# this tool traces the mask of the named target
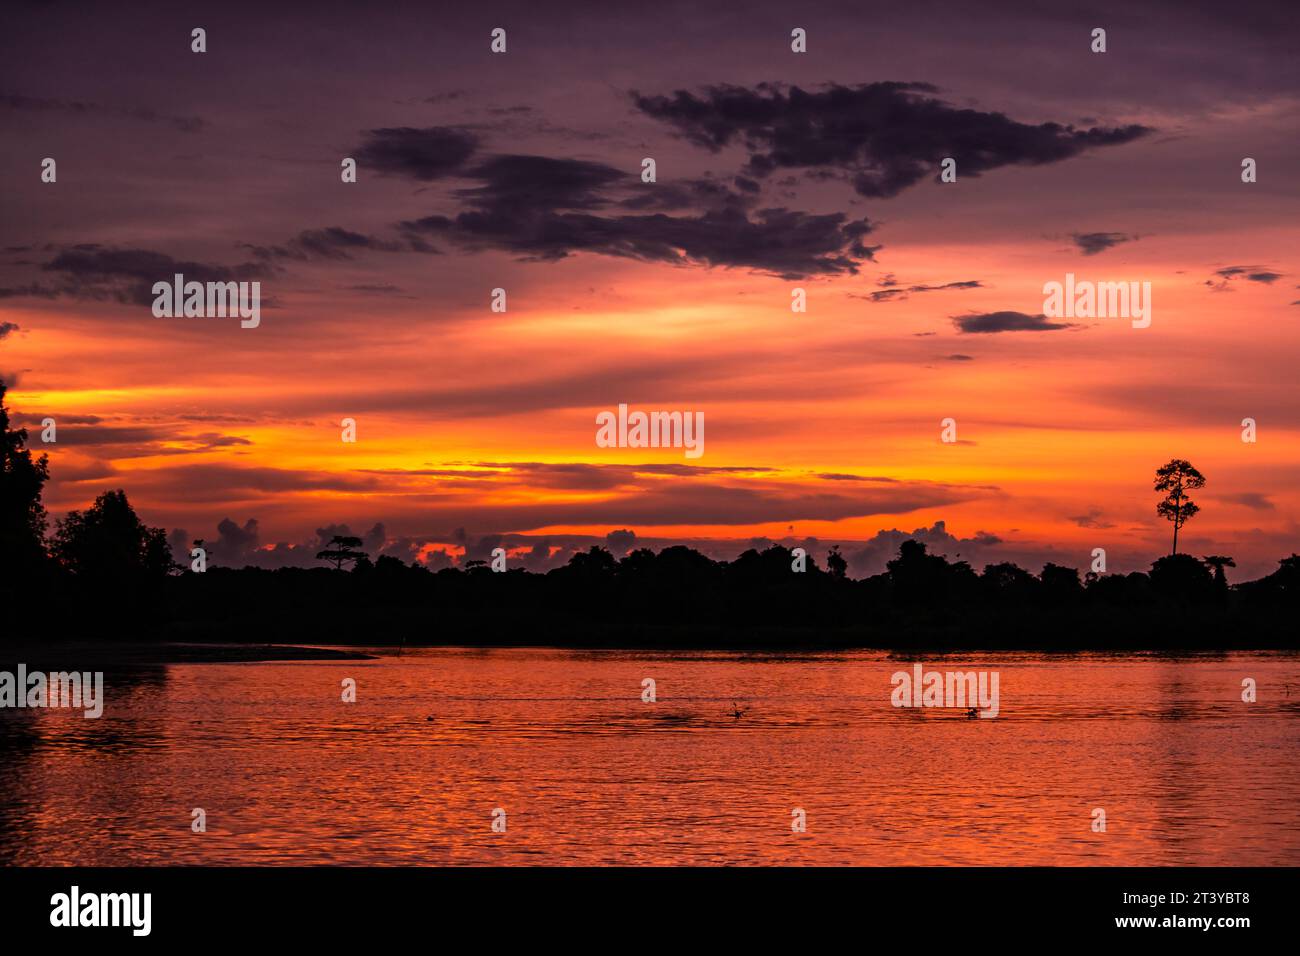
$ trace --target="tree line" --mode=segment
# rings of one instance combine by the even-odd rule
[[[1300,556],[1293,554],[1262,579],[1229,586],[1223,569],[1234,565],[1227,555],[1194,556],[1176,552],[1177,531],[1199,510],[1187,495],[1205,480],[1187,461],[1175,459],[1157,472],[1154,489],[1166,495],[1157,508],[1174,526],[1175,548],[1144,572],[1098,574],[1050,563],[1036,574],[1007,561],[981,568],[930,553],[922,542],[906,540],[881,574],[853,580],[837,547],[820,564],[779,544],[746,551],[731,561],[716,560],[685,546],[634,550],[620,558],[598,545],[573,555],[568,564],[540,575],[517,568],[498,573],[481,561],[436,571],[383,554],[372,561],[356,538],[337,537],[316,556],[331,567],[265,569],[212,567],[199,574],[174,561],[163,529],[145,526],[121,489],[106,491],[88,508],[71,512],[51,529],[41,498],[49,463],[26,448],[26,430],[11,428],[0,382],[0,585],[6,612],[41,620],[45,627],[92,627],[145,637],[347,643],[528,643],[725,646],[1129,646],[1174,647],[1284,646],[1300,596]]]

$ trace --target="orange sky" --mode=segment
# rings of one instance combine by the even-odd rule
[[[43,416],[59,422],[45,503],[56,516],[122,486],[148,523],[229,544],[231,555],[314,541],[319,529],[342,523],[404,559],[434,549],[459,554],[499,535],[514,549],[568,550],[626,528],[646,542],[692,541],[727,556],[757,538],[845,542],[860,574],[880,569],[869,544],[881,531],[942,527],[931,540],[974,560],[1058,561],[1086,570],[1092,548],[1106,547],[1114,570],[1141,568],[1166,548],[1171,528],[1156,516],[1151,473],[1170,457],[1188,457],[1209,479],[1181,542],[1193,553],[1237,556],[1237,578],[1265,573],[1300,542],[1300,448],[1295,379],[1297,328],[1295,96],[1250,79],[1151,95],[1139,68],[1048,90],[966,55],[961,22],[935,38],[955,54],[917,74],[900,51],[861,67],[847,48],[788,68],[758,67],[749,30],[730,54],[665,74],[651,37],[630,66],[596,52],[588,73],[571,64],[543,90],[528,84],[526,58],[454,97],[437,77],[410,78],[371,62],[367,92],[311,91],[305,79],[285,79],[279,104],[255,93],[253,60],[166,63],[186,75],[165,89],[128,71],[98,91],[75,63],[76,42],[58,51],[44,108],[12,102],[2,116],[10,135],[0,308],[0,372],[36,446]],[[626,88],[655,94],[725,82],[871,83],[898,78],[930,81],[942,102],[1006,113],[1018,122],[1147,127],[1144,137],[1051,162],[1012,162],[945,184],[926,178],[893,196],[863,196],[837,167],[762,178],[760,206],[871,220],[874,257],[856,256],[855,270],[779,274],[739,252],[681,246],[677,263],[581,245],[539,258],[487,234],[435,236],[436,255],[402,249],[412,220],[472,207],[475,169],[429,179],[384,165],[376,134],[397,128],[474,130],[476,156],[553,156],[628,172],[574,216],[605,215],[636,191],[741,175],[746,157],[740,141],[710,153],[627,103]],[[155,319],[103,265],[60,272],[59,255],[77,248],[154,252],[181,263],[263,263],[264,317],[256,330],[227,319]],[[1102,318],[1055,330],[960,332],[956,316],[1043,311],[1042,285],[1069,273],[1099,281],[1150,281],[1154,293],[1151,328]],[[705,456],[689,461],[679,449],[598,449],[594,415],[618,407],[705,412]],[[368,248],[257,259],[255,251],[331,225],[376,239]],[[338,183],[338,156],[376,155],[354,186]],[[1112,233],[1124,240],[1088,256],[1074,235]],[[979,285],[870,300],[872,293],[961,282]],[[1238,166],[1246,154],[1260,159],[1260,182],[1242,184]],[[61,156],[58,183],[39,182],[40,157]],[[637,181],[641,156],[658,157],[659,182]],[[488,310],[493,287],[508,289],[508,313]],[[940,442],[940,421],[955,418],[960,443]],[[340,442],[342,418],[357,419],[358,442]],[[807,289],[807,313],[790,312],[792,288]],[[1244,417],[1258,420],[1258,442],[1240,441]],[[298,64],[334,76],[326,55]],[[98,111],[60,107],[74,100],[96,100]],[[223,519],[247,534],[217,532]]]

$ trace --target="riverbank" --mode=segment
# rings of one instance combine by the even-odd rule
[[[182,663],[234,663],[291,661],[372,660],[373,656],[357,651],[265,643],[206,643],[119,641],[38,641],[25,640],[16,642],[0,642],[0,668],[9,667],[21,661],[31,668],[93,670],[109,667],[160,665]]]

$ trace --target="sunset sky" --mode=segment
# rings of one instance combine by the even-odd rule
[[[766,4],[678,4],[305,5],[297,15],[258,5],[23,6],[6,14],[0,50],[0,364],[16,416],[51,462],[45,504],[55,518],[121,486],[146,522],[210,544],[216,564],[312,564],[318,540],[345,525],[376,552],[443,565],[505,545],[527,567],[542,570],[619,530],[610,547],[687,543],[726,558],[760,540],[843,545],[855,576],[877,572],[909,533],[976,565],[1013,559],[1036,571],[1048,560],[1087,570],[1093,548],[1106,548],[1111,571],[1141,569],[1169,547],[1170,525],[1156,516],[1152,472],[1171,457],[1189,458],[1209,479],[1180,548],[1236,556],[1235,580],[1266,573],[1300,545],[1300,243],[1300,71],[1295,10],[1288,3],[1124,3],[1036,13],[1014,4]],[[261,281],[262,325],[244,330],[234,318],[154,318],[150,286],[175,274]],[[1083,280],[1151,282],[1152,325],[1138,330],[1126,319],[1043,319],[1043,285],[1069,273]],[[705,450],[597,448],[595,416],[618,407],[705,412]],[[957,159],[957,182],[936,181],[942,157]],[[57,420],[57,444],[40,445],[40,420]],[[792,28],[807,30],[807,54],[790,51]],[[941,420],[956,419],[959,442],[940,441]],[[507,30],[507,52],[489,51],[492,28]],[[343,158],[357,159],[357,183],[340,182]],[[207,30],[207,53],[191,53],[192,28]],[[1090,52],[1093,28],[1107,30],[1107,53]],[[642,158],[656,159],[657,183],[641,182]],[[42,158],[57,160],[57,182],[41,182]],[[807,290],[807,313],[791,312],[793,288]],[[1244,157],[1257,160],[1258,182],[1242,183]],[[1258,442],[1240,440],[1245,417],[1258,421]],[[507,290],[508,312],[489,309],[496,287]],[[346,417],[357,420],[357,443],[340,441]]]

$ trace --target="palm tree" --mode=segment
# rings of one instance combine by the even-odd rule
[[[1166,497],[1157,504],[1157,513],[1174,524],[1173,544],[1171,555],[1177,553],[1177,540],[1179,528],[1199,512],[1199,508],[1186,494],[1187,490],[1203,488],[1207,479],[1186,460],[1173,459],[1157,470],[1154,483],[1154,491],[1166,493]]]
[[[1226,590],[1227,585],[1224,567],[1236,567],[1235,562],[1231,557],[1214,555],[1203,557],[1202,562],[1214,572],[1214,582],[1217,587]]]

